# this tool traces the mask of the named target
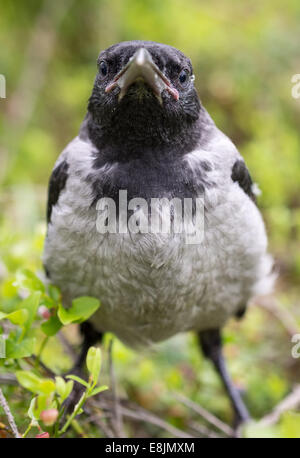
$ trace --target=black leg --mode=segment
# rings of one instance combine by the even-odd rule
[[[80,325],[80,331],[83,337],[83,340],[80,353],[73,367],[68,373],[79,376],[82,378],[84,378],[83,368],[86,358],[87,353],[90,347],[98,342],[102,343],[101,342],[103,338],[103,334],[95,330],[95,329],[89,322],[85,322]],[[71,413],[78,402],[83,392],[84,388],[80,383],[74,382],[73,390],[69,396],[64,403],[64,414],[62,418],[62,425],[66,415]]]
[[[216,329],[214,330],[203,331],[199,333],[199,338],[204,355],[212,361],[223,382],[226,390],[230,398],[235,414],[234,426],[237,427],[249,419],[249,414],[237,388],[234,385],[228,373],[222,351],[222,345],[220,331]]]
[[[73,373],[81,373],[86,357],[89,348],[97,343],[101,343],[103,338],[103,334],[95,329],[90,322],[85,322],[80,325],[80,332],[83,337],[83,340],[81,348],[80,353],[75,363],[75,364],[70,372]]]

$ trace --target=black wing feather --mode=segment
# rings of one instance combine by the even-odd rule
[[[239,159],[233,165],[231,177],[234,182],[238,182],[239,185],[250,198],[255,202],[256,202],[256,197],[253,191],[253,182],[250,174],[244,161],[240,159]]]
[[[54,169],[51,175],[49,183],[48,194],[47,217],[48,224],[51,220],[51,215],[53,206],[58,202],[59,196],[61,192],[64,188],[68,177],[68,170],[69,166],[67,162],[64,160]]]
[[[253,182],[250,174],[244,161],[240,159],[233,164],[231,177],[234,182],[238,182],[239,185],[248,196],[256,203],[256,197],[253,191]],[[238,310],[236,314],[236,318],[240,319],[244,316],[247,307],[243,306]]]

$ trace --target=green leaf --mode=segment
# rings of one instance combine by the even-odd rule
[[[48,395],[54,392],[56,387],[54,382],[49,379],[43,379],[39,377],[30,371],[17,371],[16,376],[21,386],[32,392],[37,394]]]
[[[35,422],[39,419],[35,416],[35,406],[37,398],[38,397],[35,397],[31,400],[30,405],[27,413],[29,417],[29,418]]]
[[[61,296],[61,294],[58,288],[52,285],[49,285],[48,290],[49,295],[52,300],[56,303],[60,302]]]
[[[17,293],[17,288],[15,284],[15,279],[9,278],[8,278],[2,282],[1,287],[1,296],[3,296],[5,298],[10,298],[12,299],[16,297]]]
[[[13,324],[22,326],[27,320],[29,315],[27,309],[22,308],[13,312],[6,314],[0,312],[0,320],[5,319],[7,319],[13,323]]]
[[[103,386],[97,387],[90,393],[89,397],[94,396],[98,394],[103,391],[107,390],[108,388],[108,386],[104,385]]]
[[[20,299],[16,297],[7,299],[1,295],[1,291],[0,294],[2,298],[0,306],[0,310],[2,313],[3,314],[7,314],[12,312],[20,308],[19,306],[21,302],[21,300]]]
[[[56,376],[55,378],[56,384],[56,391],[62,398],[64,394],[66,389],[66,383],[64,379],[60,376]]]
[[[27,269],[23,268],[19,270],[18,271],[16,275],[16,284],[20,287],[28,290],[33,292],[36,291],[45,292],[45,287],[41,280],[31,271]]]
[[[100,305],[100,301],[92,297],[84,296],[86,297],[81,297],[73,300],[70,308],[66,309],[59,303],[58,316],[61,322],[65,325],[75,322],[80,323],[87,320],[91,315],[93,315]]]
[[[35,418],[34,412],[34,408],[36,397],[34,398],[32,398],[30,402],[29,408],[27,412],[28,415],[31,420],[37,420],[37,418]]]
[[[69,380],[66,385],[65,395],[64,393],[65,400],[68,396],[69,396],[72,391],[74,384],[72,380]]]
[[[28,313],[28,318],[26,322],[26,327],[27,331],[30,330],[32,324],[37,312],[41,295],[40,291],[32,293],[29,297],[22,301],[21,306],[20,308],[24,308],[27,309]]]
[[[86,362],[88,370],[91,376],[94,383],[96,384],[98,381],[99,376],[101,367],[101,353],[100,348],[92,347],[90,347],[87,354]]]
[[[20,341],[10,338],[6,340],[6,358],[10,358],[17,359],[31,356],[34,350],[36,339],[33,337],[30,338],[26,338]]]
[[[72,390],[74,385],[72,380],[65,382],[65,381],[62,377],[58,376],[56,378],[55,376],[56,384],[56,391],[57,393],[60,397],[62,402],[68,397]]]
[[[9,319],[13,324],[23,326],[26,322],[28,320],[29,314],[27,309],[23,308],[18,310],[7,315],[7,319]]]
[[[59,319],[57,315],[53,315],[55,316],[51,316],[46,322],[42,323],[41,328],[44,333],[48,336],[54,336],[61,328],[63,326]]]
[[[25,388],[35,393],[39,393],[40,392],[39,388],[41,379],[36,375],[30,371],[17,371],[16,374],[17,379],[20,384],[21,385]]]
[[[43,305],[49,309],[55,309],[57,305],[55,301],[50,297],[46,295],[42,295],[40,303],[40,305]]]
[[[55,384],[52,380],[48,379],[43,379],[40,385],[40,391],[45,394],[49,394],[48,395],[54,392],[55,390]]]
[[[74,375],[68,375],[66,378],[76,381],[81,384],[85,386],[85,387],[89,387],[89,385],[86,381],[79,377]]]

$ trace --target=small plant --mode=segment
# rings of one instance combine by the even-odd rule
[[[51,285],[46,288],[44,284],[35,274],[28,270],[20,270],[14,279],[7,282],[5,286],[9,293],[1,304],[0,313],[0,331],[5,353],[0,360],[0,366],[14,373],[20,385],[33,394],[28,411],[30,422],[22,437],[26,437],[33,427],[39,429],[36,437],[41,438],[62,436],[70,426],[75,424],[75,419],[83,410],[84,405],[87,399],[107,389],[107,387],[98,385],[101,363],[101,353],[99,348],[91,347],[87,353],[86,363],[89,374],[88,382],[73,374],[66,376],[67,381],[62,377],[58,375],[54,377],[52,371],[48,371],[52,378],[47,377],[47,369],[40,361],[43,352],[50,338],[56,335],[61,328],[71,323],[81,323],[89,318],[99,307],[100,303],[97,299],[90,297],[83,297],[73,300],[71,307],[67,310],[62,306],[60,293],[58,289]],[[70,415],[64,421],[64,403],[73,390],[74,380],[85,388],[80,399]],[[46,427],[47,431],[43,431]]]
[[[107,389],[105,385],[99,386],[98,383],[101,366],[101,353],[99,348],[91,347],[88,352],[86,362],[89,373],[88,382],[79,377],[74,375],[68,375],[66,378],[71,380],[65,381],[61,376],[56,376],[54,380],[39,377],[30,371],[17,371],[16,374],[19,384],[36,395],[31,399],[28,415],[31,421],[22,437],[26,437],[30,430],[35,427],[39,429],[39,433],[36,437],[59,437],[63,435],[78,415],[83,412],[83,407],[87,399]],[[74,381],[83,385],[85,389],[81,397],[71,413],[67,418],[62,426],[60,426],[60,421],[64,413],[64,402],[72,392]],[[45,427],[50,427],[49,436],[42,434],[45,434],[40,425],[41,421]]]

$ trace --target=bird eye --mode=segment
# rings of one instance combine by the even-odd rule
[[[105,76],[107,75],[108,71],[108,67],[106,63],[107,62],[101,61],[100,64],[99,68],[102,75]]]
[[[189,74],[188,75],[188,71],[184,69],[184,70],[181,71],[179,75],[179,80],[182,85],[186,85],[184,84],[187,83]]]

